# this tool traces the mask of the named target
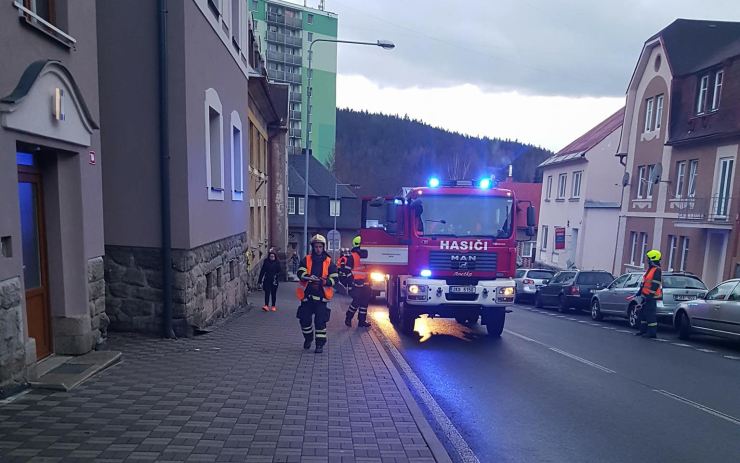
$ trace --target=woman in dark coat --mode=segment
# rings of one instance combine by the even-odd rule
[[[279,283],[279,279],[282,273],[282,269],[276,253],[274,251],[270,251],[266,260],[264,261],[259,275],[258,282],[262,287],[265,293],[265,304],[263,307],[264,312],[272,310],[273,312],[277,310],[276,303],[276,297]],[[270,305],[270,298],[272,301],[272,305]]]

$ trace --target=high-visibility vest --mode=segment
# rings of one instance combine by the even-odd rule
[[[303,301],[307,299],[305,290],[310,282],[300,281],[299,285],[296,290],[296,294],[299,300]],[[329,270],[331,262],[331,257],[326,257],[324,258],[321,278],[326,279],[329,277]],[[323,292],[324,296],[322,300],[328,301],[332,299],[334,294],[334,289],[331,287],[323,287]],[[306,275],[312,275],[312,255],[308,255],[306,258]]]
[[[352,269],[353,279],[358,280],[364,280],[367,278],[367,274],[364,268],[361,263],[361,258],[359,253],[352,251],[353,263],[353,267]]]
[[[655,279],[655,274],[658,268],[659,267],[651,267],[645,274],[643,278],[643,282],[641,290],[641,295],[654,299],[662,299],[662,282]]]

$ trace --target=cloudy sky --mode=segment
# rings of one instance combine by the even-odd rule
[[[473,135],[515,139],[557,150],[623,106],[625,90],[644,41],[677,18],[740,21],[740,0],[477,0],[455,1],[417,0],[326,0],[326,9],[339,14],[339,35],[341,39],[360,40],[388,39],[396,43],[396,50],[346,45],[339,47],[337,106],[410,116],[440,127]],[[319,0],[308,0],[308,6],[316,6]]]

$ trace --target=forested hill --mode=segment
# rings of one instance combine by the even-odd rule
[[[398,193],[402,187],[424,185],[430,176],[454,179],[474,178],[486,174],[494,174],[498,179],[506,176],[508,165],[513,164],[514,181],[531,182],[541,182],[541,173],[536,167],[553,152],[517,141],[472,137],[447,131],[407,117],[401,117],[338,109],[335,158],[333,168],[337,177],[343,182],[361,185],[357,195],[385,195]]]

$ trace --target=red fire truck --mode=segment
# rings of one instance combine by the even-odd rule
[[[514,276],[517,256],[516,229],[516,210],[519,205],[512,191],[495,187],[493,179],[442,182],[432,177],[427,187],[406,188],[403,195],[363,200],[361,243],[368,254],[364,260],[374,279],[383,274],[388,279],[387,298],[390,319],[403,333],[412,334],[416,318],[424,313],[432,317],[455,318],[459,323],[472,324],[482,321],[490,336],[499,337],[503,331],[507,304],[513,303],[515,294]],[[527,207],[528,234],[534,234],[535,211],[531,203]]]

